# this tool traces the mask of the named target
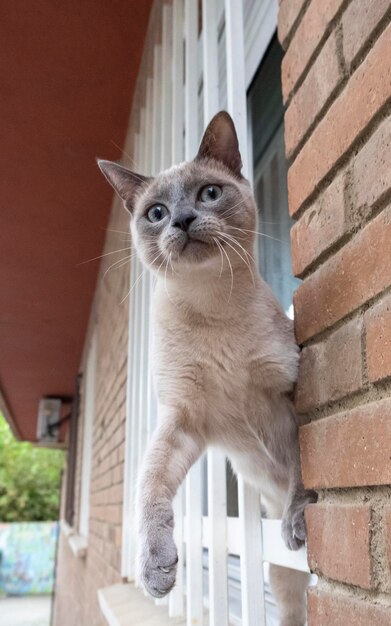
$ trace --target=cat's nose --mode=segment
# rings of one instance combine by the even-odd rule
[[[191,223],[196,219],[196,215],[190,212],[184,212],[173,216],[172,221],[172,226],[180,229],[185,232],[187,232]]]

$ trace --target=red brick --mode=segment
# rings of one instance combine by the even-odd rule
[[[332,32],[300,88],[293,98],[285,115],[285,135],[286,153],[289,158],[318,114],[329,99],[331,95],[342,79],[342,71],[338,59],[336,33]]]
[[[307,0],[281,0],[279,8],[278,21],[278,37],[283,47],[285,47],[285,43],[297,19],[300,12],[306,1]]]
[[[343,32],[343,50],[346,62],[349,64],[353,61],[370,37],[372,33],[387,12],[390,8],[390,0],[353,0],[344,13],[342,18]]]
[[[289,206],[291,215],[295,215],[303,203],[336,163],[346,152],[357,137],[365,128],[379,110],[391,98],[391,24],[376,42],[364,61],[353,74],[344,90],[330,108],[296,158],[288,173]]]
[[[367,365],[368,369],[368,376],[370,381],[374,382],[385,378],[391,376],[391,296],[390,294],[385,297],[373,307],[365,313],[364,319],[365,323]]]
[[[311,58],[322,39],[328,27],[330,22],[335,16],[343,3],[344,0],[312,0],[298,27],[296,32],[289,46],[282,63],[282,82],[284,101],[288,98],[295,85],[305,70]]]
[[[292,270],[294,275],[300,277],[307,268],[325,251],[339,240],[345,234],[347,227],[345,218],[344,199],[344,171],[320,194],[291,230],[291,240]]]
[[[301,355],[299,374],[296,392],[296,407],[299,413],[303,413],[348,395],[360,389],[362,385],[362,370],[361,339],[362,319],[356,319],[349,322],[333,333],[324,342],[304,348]]]
[[[300,440],[303,480],[306,488],[314,489],[352,487],[391,484],[391,399],[387,398],[383,400],[358,407],[344,413],[316,421],[304,426],[300,430]]]
[[[311,588],[308,593],[308,626],[389,626],[391,622],[391,605],[377,603],[340,593],[322,591],[315,588]]]
[[[301,284],[294,295],[296,332],[298,342],[302,343],[333,324],[382,291],[391,284],[391,207],[381,213],[339,251]]]
[[[342,505],[326,503],[307,506],[306,514],[308,561],[311,570],[332,579],[366,588],[371,588],[370,530],[371,526],[371,513],[369,505]]]
[[[352,188],[353,204],[353,211],[358,212],[360,216],[368,214],[373,205],[387,192],[391,190],[391,117],[383,121],[355,158],[353,162]]]

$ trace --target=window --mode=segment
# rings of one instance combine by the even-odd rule
[[[75,482],[76,472],[77,450],[77,445],[78,423],[80,403],[80,390],[82,375],[78,374],[76,381],[76,386],[75,395],[73,401],[70,419],[68,443],[66,481],[65,506],[65,519],[68,525],[72,527],[74,523],[75,507]]]
[[[257,240],[257,249],[261,273],[279,300],[288,316],[293,317],[292,297],[299,281],[292,276],[291,266],[290,231],[293,221],[289,216],[287,189],[287,173],[288,165],[285,157],[283,120],[284,112],[281,88],[281,65],[283,53],[275,35],[249,90],[249,104],[252,134],[252,141],[254,169],[254,189],[259,210],[258,230],[262,233]]]
[[[90,486],[92,453],[92,435],[94,416],[95,394],[96,347],[96,338],[94,334],[92,339],[88,354],[86,366],[84,411],[83,430],[82,459],[81,488],[80,503],[79,526],[79,532],[82,537],[87,538],[88,534],[89,520],[89,504]]]
[[[286,194],[286,166],[283,147],[281,94],[279,89],[281,53],[275,39],[278,4],[275,0],[173,0],[172,4],[154,3],[131,121],[127,148],[143,173],[148,175],[195,156],[203,129],[203,120],[209,119],[222,105],[229,109],[236,122],[246,174],[251,174],[253,161],[247,146],[246,112],[248,106],[253,148],[255,192],[260,203],[259,227],[266,234],[259,239],[258,253],[261,270],[287,311],[290,307],[294,280],[290,274],[289,229]],[[270,598],[263,577],[269,562],[307,571],[305,552],[290,553],[282,543],[279,520],[261,520],[261,503],[258,495],[239,478],[237,484],[220,452],[212,450],[191,469],[174,503],[176,540],[179,556],[177,583],[167,600],[169,615],[174,616],[184,615],[186,603],[187,624],[203,624],[205,605],[209,610],[209,623],[220,626],[230,623],[246,626],[261,626],[275,623],[268,607]],[[136,538],[133,525],[134,489],[142,455],[155,424],[156,404],[150,380],[150,334],[149,311],[153,280],[135,259],[131,269],[131,297],[129,322],[128,403],[126,430],[122,576],[133,580],[136,549]],[[202,7],[202,22],[197,18]]]

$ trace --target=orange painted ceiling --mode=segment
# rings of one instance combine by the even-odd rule
[[[113,144],[123,145],[150,9],[151,0],[41,0],[37,2],[22,0],[4,0],[0,9],[0,270],[0,388],[20,438],[34,441],[38,401],[44,395],[73,395],[99,263],[77,264],[101,253],[112,199],[110,188],[96,168],[95,157],[120,158],[120,153]]]

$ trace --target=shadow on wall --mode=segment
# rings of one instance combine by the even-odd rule
[[[25,522],[23,523],[0,523],[0,592],[9,595],[48,594],[52,593],[54,581],[55,556],[58,531],[58,522]]]

